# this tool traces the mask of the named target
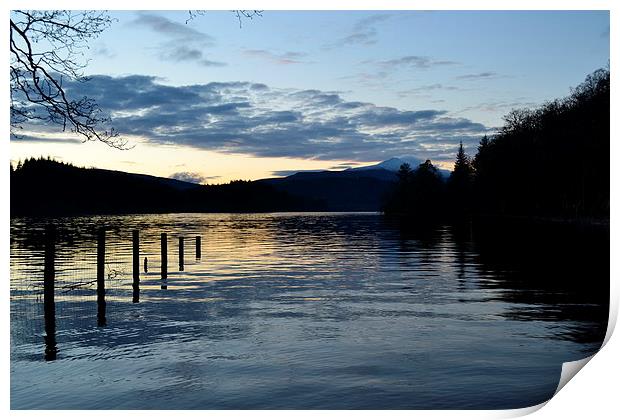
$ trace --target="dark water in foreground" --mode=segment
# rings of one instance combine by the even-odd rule
[[[535,405],[551,397],[557,385],[562,363],[590,355],[598,349],[606,331],[609,281],[609,233],[565,227],[522,226],[402,228],[374,214],[271,214],[261,215],[142,215],[53,219],[59,229],[56,258],[55,335],[47,334],[43,306],[43,227],[50,220],[11,219],[11,409],[79,409],[367,409],[516,408]],[[97,326],[95,227],[108,225],[106,261],[106,326]],[[131,229],[140,229],[140,303],[132,303]],[[159,233],[168,232],[168,289],[161,289]],[[178,271],[178,236],[185,236],[185,271]],[[202,258],[195,259],[194,235],[202,235]],[[46,344],[55,339],[57,355],[46,361]],[[148,257],[148,273],[143,273],[143,257]]]

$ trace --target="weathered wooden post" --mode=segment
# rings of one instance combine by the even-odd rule
[[[179,237],[179,271],[183,271],[184,269],[184,239],[183,237]]]
[[[201,238],[200,236],[196,236],[196,259],[200,259],[201,257]]]
[[[98,326],[102,327],[106,325],[106,313],[105,290],[105,228],[100,228],[97,235],[97,314]]]
[[[53,225],[47,225],[45,231],[44,272],[44,310],[45,332],[45,360],[50,361],[56,359],[57,350],[55,332],[55,303],[54,299],[55,287],[55,269],[54,265],[55,261],[55,250],[56,230]]]
[[[139,255],[139,231],[134,229],[133,234],[133,281],[132,285],[133,289],[133,303],[139,303],[139,276],[140,272]]]
[[[167,233],[161,233],[161,276],[162,280],[161,289],[167,289],[167,284],[166,283],[167,277]]]

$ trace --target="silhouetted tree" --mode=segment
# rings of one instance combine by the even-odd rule
[[[465,214],[471,211],[488,214],[546,217],[588,217],[609,218],[610,174],[609,160],[610,128],[610,73],[608,69],[599,69],[591,74],[566,98],[553,100],[535,109],[514,110],[506,114],[502,128],[491,138],[485,136],[481,139],[476,156],[472,161],[465,153],[461,143],[456,158],[455,165],[445,189],[436,169],[429,160],[423,163],[410,176],[405,168],[400,169],[398,186],[385,207],[385,214],[403,214],[419,216],[441,215],[446,195],[452,208],[458,213]]]
[[[610,74],[608,69],[600,69],[593,73],[566,98],[551,101],[536,109],[515,110],[506,115],[504,125],[492,139],[484,137],[481,141],[473,164],[475,171],[474,191],[477,210],[486,213],[543,216],[582,217],[586,216],[609,217],[609,165],[610,117],[609,98]]]
[[[399,168],[397,175],[398,181],[393,191],[388,196],[382,208],[382,210],[385,214],[398,215],[404,214],[407,208],[410,207],[409,201],[411,197],[409,193],[411,188],[410,184],[413,176],[413,171],[408,163],[403,163]]]
[[[454,168],[448,179],[447,185],[449,197],[450,210],[454,213],[469,213],[471,200],[473,182],[474,178],[474,170],[470,159],[465,152],[461,141],[456,157]]]
[[[438,170],[432,163],[431,160],[426,160],[424,163],[420,164],[414,173],[412,184],[412,193],[414,197],[412,211],[414,215],[435,218],[443,214],[445,202],[444,197],[444,183]]]
[[[472,166],[474,171],[473,192],[474,207],[479,210],[488,208],[488,201],[492,201],[493,199],[490,193],[493,189],[490,185],[494,182],[493,178],[488,174],[493,172],[492,166],[494,165],[493,158],[493,153],[491,143],[488,136],[484,135],[481,139],[477,149],[477,153],[472,161]]]
[[[399,167],[399,171],[397,172],[397,176],[399,180],[400,183],[407,183],[411,181],[413,174],[411,167],[408,163],[404,163]]]
[[[398,215],[416,219],[412,221],[423,221],[430,218],[435,218],[439,216],[443,213],[444,197],[444,184],[438,170],[429,159],[418,166],[415,171],[411,171],[409,164],[402,164],[398,172],[398,182],[397,187],[384,208],[384,213],[392,215]]]
[[[472,165],[476,174],[479,174],[485,170],[485,165],[486,163],[484,159],[487,155],[488,147],[489,149],[490,143],[489,139],[486,134],[480,141],[477,149],[477,153],[472,161]]]

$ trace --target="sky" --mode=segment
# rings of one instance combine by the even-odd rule
[[[11,159],[15,161],[31,156],[50,156],[75,164],[191,180],[204,183],[219,183],[237,179],[258,179],[298,170],[335,169],[372,164],[392,157],[407,156],[429,159],[442,168],[450,169],[460,141],[471,155],[483,134],[492,135],[502,123],[502,117],[512,109],[530,107],[565,96],[591,72],[609,64],[609,11],[317,11],[295,12],[264,11],[261,16],[241,22],[229,11],[209,11],[188,21],[188,11],[110,12],[116,20],[86,51],[88,83],[65,82],[69,95],[93,97],[112,119],[112,124],[133,148],[120,151],[96,142],[83,143],[79,137],[53,126],[25,125],[20,139],[11,140]]]

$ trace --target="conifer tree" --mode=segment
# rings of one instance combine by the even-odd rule
[[[450,202],[452,211],[459,214],[466,213],[470,211],[472,187],[474,174],[474,169],[471,160],[464,150],[462,142],[460,142],[459,149],[457,153],[454,168],[448,180],[448,189]]]

